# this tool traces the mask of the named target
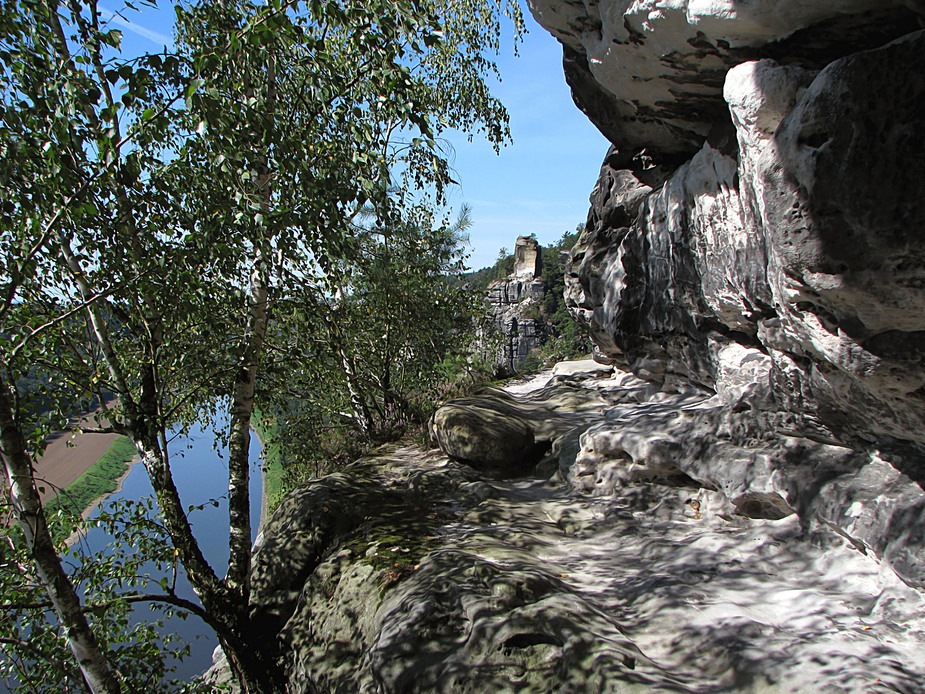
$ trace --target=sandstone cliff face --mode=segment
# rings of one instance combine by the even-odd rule
[[[746,350],[768,376],[764,408],[790,413],[807,425],[824,428],[854,444],[897,450],[908,444],[921,451],[925,433],[925,208],[919,203],[925,190],[925,34],[914,30],[925,12],[921,3],[848,0],[837,2],[646,2],[561,3],[538,0],[530,5],[535,17],[566,45],[566,67],[576,101],[613,142],[594,192],[586,231],[573,256],[567,299],[574,315],[587,325],[604,356],[629,363],[635,371],[661,381],[699,384],[720,391],[738,371],[727,363],[730,348]]]
[[[502,339],[498,361],[499,370],[506,373],[515,373],[517,368],[532,350],[541,346],[546,335],[546,327],[534,305],[543,298],[544,286],[540,277],[542,270],[542,258],[541,249],[535,238],[519,237],[516,242],[514,252],[514,270],[509,276],[492,281],[487,288],[487,299]],[[531,306],[535,309],[532,313]]]
[[[925,5],[919,0],[763,0],[744,2],[733,0],[614,0],[565,2],[561,0],[531,0],[527,3],[536,19],[565,46],[565,71],[578,105],[622,153],[624,163],[680,163],[698,151],[707,137],[728,125],[728,113],[722,97],[727,70],[736,65],[763,57],[817,71],[844,55],[878,47],[917,28]]]
[[[644,467],[668,459],[699,483],[722,491],[738,506],[750,500],[797,510],[805,527],[827,522],[884,559],[908,582],[922,586],[925,570],[925,304],[925,40],[923,3],[855,0],[822,3],[787,0],[761,2],[650,0],[571,3],[537,0],[530,5],[535,17],[565,44],[565,68],[576,102],[613,142],[594,190],[586,229],[572,254],[565,298],[573,315],[588,328],[604,361],[624,365],[668,392],[715,392],[723,407],[668,422],[622,422],[584,433],[575,469],[600,479],[620,460]]]

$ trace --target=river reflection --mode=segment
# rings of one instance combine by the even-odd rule
[[[220,577],[225,574],[229,553],[229,538],[227,492],[228,483],[227,448],[223,446],[215,447],[216,440],[210,428],[193,427],[187,436],[173,438],[169,446],[172,470],[184,507],[205,505],[203,509],[191,512],[190,519],[195,535],[206,558]],[[199,618],[191,615],[184,620],[173,618],[166,623],[165,627],[191,645],[190,655],[177,665],[172,677],[188,682],[210,666],[212,653],[217,644],[214,634]],[[110,497],[93,515],[111,507],[118,500],[153,497],[153,491],[144,467],[136,464],[125,479],[121,490]],[[262,480],[259,467],[260,444],[256,436],[252,434],[250,450],[251,470],[250,480],[252,541],[256,535],[260,519]],[[85,553],[97,552],[108,545],[110,538],[104,530],[94,527],[80,542]],[[183,573],[177,581],[177,595],[198,602]],[[136,608],[137,619],[145,619],[146,607]],[[210,500],[217,500],[217,506],[211,505]],[[228,424],[219,420],[216,425]]]

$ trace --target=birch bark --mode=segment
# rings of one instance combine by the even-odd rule
[[[118,679],[109,666],[105,653],[99,644],[82,611],[80,598],[62,566],[50,533],[35,484],[32,465],[21,429],[17,424],[10,403],[8,386],[0,374],[0,450],[9,484],[11,501],[16,519],[23,533],[39,575],[59,620],[64,627],[68,644],[93,694],[119,694],[121,689]]]

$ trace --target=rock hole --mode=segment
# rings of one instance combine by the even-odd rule
[[[815,133],[803,135],[799,139],[799,144],[805,146],[815,149],[819,148],[831,139],[829,137],[826,133],[821,132],[819,133]]]
[[[696,480],[679,469],[677,473],[667,477],[663,481],[663,485],[670,487],[699,489],[704,486]]]
[[[540,633],[525,633],[512,636],[505,640],[502,646],[503,648],[518,649],[522,649],[540,645],[550,645],[558,647],[562,647],[563,643],[560,639],[552,635]]]

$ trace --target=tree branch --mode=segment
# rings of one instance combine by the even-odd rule
[[[81,608],[84,613],[100,614],[120,603],[133,604],[147,602],[157,602],[171,605],[183,609],[200,618],[214,628],[221,626],[216,620],[212,619],[202,607],[193,602],[173,594],[131,594],[127,595],[121,595],[111,600],[97,603],[87,603]],[[2,606],[4,610],[29,610],[40,609],[45,610],[54,608],[52,601],[41,601],[29,603],[13,603],[5,602]],[[0,643],[8,643],[12,645],[22,645],[27,643],[9,639],[0,638]]]
[[[110,287],[82,301],[76,306],[33,330],[19,341],[10,352],[10,359],[15,358],[21,349],[23,349],[32,338],[50,328],[55,326],[84,309],[91,304],[113,293],[119,287]],[[132,281],[139,279],[136,276]]]

